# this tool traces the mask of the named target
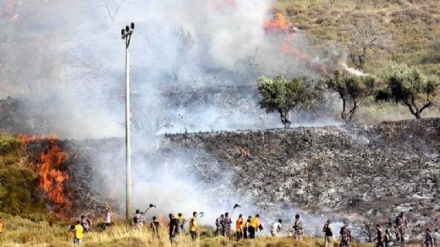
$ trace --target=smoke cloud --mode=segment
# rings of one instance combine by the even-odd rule
[[[305,63],[282,52],[282,38],[265,35],[262,24],[271,17],[272,0],[237,0],[233,1],[213,0],[152,0],[148,1],[134,0],[55,1],[34,0],[30,1],[16,1],[8,14],[6,3],[1,6],[0,17],[4,33],[0,46],[3,55],[0,61],[1,97],[12,96],[26,99],[35,132],[56,133],[63,138],[83,139],[124,136],[124,72],[124,42],[120,36],[120,29],[133,21],[136,25],[130,46],[131,82],[133,133],[137,138],[132,155],[134,207],[145,207],[151,203],[160,205],[162,214],[182,211],[188,217],[192,211],[204,211],[208,222],[212,224],[215,217],[227,211],[236,203],[243,203],[242,214],[253,215],[262,210],[250,206],[253,199],[234,195],[236,188],[229,182],[234,174],[223,169],[214,158],[202,164],[195,158],[203,149],[184,154],[178,147],[170,156],[157,158],[156,151],[168,143],[153,134],[227,130],[272,128],[281,126],[278,117],[257,108],[258,95],[255,88],[256,78],[261,75],[287,74],[292,75],[312,73]],[[125,173],[123,145],[107,153],[97,154],[95,168],[100,175],[95,181],[96,189],[112,193],[122,208],[125,197],[125,181],[119,177]],[[307,40],[299,37],[295,46],[307,48]]]

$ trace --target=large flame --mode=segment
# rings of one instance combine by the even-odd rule
[[[289,30],[285,17],[280,13],[275,13],[274,18],[271,20],[266,21],[264,24],[264,29],[267,34],[279,33],[283,33],[288,32],[288,28]]]
[[[66,211],[70,209],[71,204],[70,200],[65,197],[64,182],[70,178],[67,173],[62,171],[61,167],[68,158],[68,154],[59,147],[57,135],[52,135],[48,138],[43,136],[39,137],[35,136],[18,135],[18,138],[25,143],[38,140],[48,140],[48,146],[40,154],[40,163],[35,165],[37,169],[39,180],[39,186],[44,191],[46,200],[54,205],[56,209]]]

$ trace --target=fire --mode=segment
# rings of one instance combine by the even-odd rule
[[[280,13],[276,13],[274,16],[273,20],[266,21],[264,24],[264,29],[267,34],[282,33],[287,33],[289,28],[288,27],[285,17]]]
[[[264,30],[266,34],[271,36],[276,35],[277,37],[282,36],[281,50],[286,54],[291,55],[305,62],[312,69],[321,74],[325,74],[326,71],[324,66],[313,61],[313,57],[297,48],[294,41],[297,35],[297,29],[290,26],[286,21],[285,17],[280,13],[276,13],[272,20],[266,21],[264,24]]]
[[[68,154],[59,147],[57,135],[52,135],[48,138],[34,136],[18,135],[18,138],[26,144],[33,141],[40,140],[48,140],[48,145],[46,149],[40,153],[40,164],[36,164],[39,180],[39,186],[44,191],[46,200],[55,205],[56,209],[63,209],[64,212],[69,209],[71,205],[70,200],[65,197],[64,183],[70,178],[67,173],[62,171],[61,168],[64,163],[68,158]]]

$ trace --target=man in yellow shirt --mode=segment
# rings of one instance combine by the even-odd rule
[[[256,214],[254,218],[252,218],[250,223],[249,226],[249,237],[250,239],[254,239],[255,238],[255,234],[258,230],[260,224],[259,221],[259,214]]]
[[[73,244],[77,245],[81,245],[83,239],[83,235],[84,229],[81,225],[81,223],[78,219],[78,221],[76,221],[76,224],[72,230],[74,233],[74,239]]]
[[[195,241],[198,237],[198,232],[197,217],[197,212],[193,212],[193,216],[190,220],[189,225],[189,230],[192,240],[194,240]]]

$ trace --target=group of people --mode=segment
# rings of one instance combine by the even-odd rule
[[[387,229],[383,229],[380,224],[376,224],[376,236],[374,239],[377,247],[388,247],[392,246],[392,233],[395,233],[395,242],[404,242],[405,231],[408,227],[408,220],[402,211],[395,219],[395,228],[390,222]],[[173,213],[168,214],[169,220],[168,227],[169,239],[172,244],[178,243],[178,239],[179,233],[185,233],[185,225],[188,221],[188,230],[191,237],[194,242],[199,237],[200,231],[198,224],[198,216],[197,212],[193,212],[192,217],[187,221],[182,213],[178,213],[176,217]],[[235,236],[237,241],[244,239],[254,239],[257,231],[263,231],[263,227],[260,223],[260,215],[256,213],[255,217],[249,216],[245,219],[241,213],[235,221]],[[228,212],[226,212],[215,219],[215,235],[218,236],[232,237],[232,220]],[[74,244],[81,244],[85,232],[89,232],[92,225],[91,221],[83,215],[81,217],[71,229],[75,233]],[[345,222],[339,231],[339,247],[347,247],[351,245],[352,239],[352,234],[347,222]],[[293,238],[300,241],[303,240],[303,222],[299,214],[296,214],[292,229],[291,230]],[[334,234],[331,221],[327,220],[322,229],[325,240],[325,247],[333,246]],[[138,227],[142,228],[145,224],[144,213],[137,209],[131,221],[133,227]],[[163,227],[157,217],[153,216],[149,226],[152,233],[155,238],[160,239],[159,229]],[[436,237],[429,228],[425,228],[424,247],[433,247],[436,243]],[[271,226],[270,232],[273,237],[277,237],[282,229],[282,219],[278,219]],[[111,226],[110,212],[110,208],[106,207],[104,218],[104,226]],[[4,228],[1,216],[0,219],[0,235]]]

